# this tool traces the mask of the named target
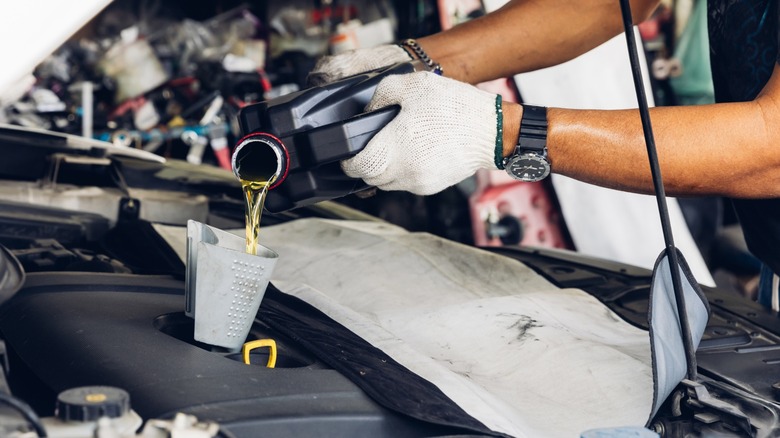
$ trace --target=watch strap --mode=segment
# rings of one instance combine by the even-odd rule
[[[516,147],[516,153],[535,152],[546,157],[546,147],[548,123],[547,122],[547,107],[528,105],[523,105],[523,113],[521,121],[518,143]]]

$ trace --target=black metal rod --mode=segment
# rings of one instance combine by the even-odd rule
[[[637,51],[629,0],[620,0],[621,9],[633,77],[650,165],[666,248],[666,252],[670,264],[673,286],[681,329],[687,364],[687,376],[689,380],[695,381],[697,374],[697,368],[696,359],[681,280],[678,255],[674,242],[666,198],[650,117],[647,100]]]

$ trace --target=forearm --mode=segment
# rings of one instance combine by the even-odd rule
[[[651,108],[651,118],[662,173],[667,193],[674,196],[695,195],[719,195],[744,198],[761,198],[780,197],[780,98],[780,74],[776,73],[759,98],[752,102],[679,107]],[[589,110],[572,110],[549,108],[548,153],[554,172],[587,182],[607,187],[643,193],[652,193],[653,187],[643,132],[638,110],[603,111]],[[504,114],[505,119],[504,156],[510,155],[516,143],[521,107],[506,102]]]
[[[719,195],[737,197],[759,198],[780,196],[780,179],[773,169],[778,167],[776,153],[771,155],[770,138],[762,121],[762,112],[757,102],[711,105],[699,107],[667,107],[651,109],[651,116],[661,169],[666,190],[671,196],[700,195]],[[647,193],[653,192],[649,161],[638,110],[610,111],[580,111],[551,109],[550,116],[549,154],[556,172],[580,180],[616,189]],[[774,166],[767,165],[774,160]]]
[[[480,18],[467,22],[441,33],[418,39],[421,45],[431,57],[442,65],[446,76],[473,84],[554,65],[564,62],[588,51],[621,32],[622,26],[619,4],[616,0],[512,0],[499,10]],[[654,9],[659,0],[631,0],[635,22],[642,22]]]

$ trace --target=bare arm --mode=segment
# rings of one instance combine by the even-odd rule
[[[430,57],[442,65],[446,76],[473,84],[554,65],[564,62],[584,53],[622,32],[622,24],[619,2],[615,0],[511,0],[506,5],[490,14],[428,37],[417,39]],[[653,12],[660,0],[630,0],[635,23],[641,22]]]
[[[719,195],[744,198],[763,198],[780,197],[780,66],[776,65],[772,77],[759,96],[752,102],[679,107],[661,107],[651,109],[651,118],[666,190],[671,195]],[[652,193],[653,188],[640,118],[637,110],[600,111],[555,109],[551,108],[548,113],[549,130],[548,141],[549,155],[554,172],[598,185],[643,193]],[[504,156],[510,155],[516,143],[522,109],[518,104],[504,103],[505,116]]]

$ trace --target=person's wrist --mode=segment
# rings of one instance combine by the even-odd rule
[[[425,50],[427,54],[439,64],[445,76],[459,81],[475,85],[479,82],[473,80],[470,75],[470,71],[474,69],[473,60],[463,54],[460,42],[448,32],[442,32],[415,39],[417,42]]]
[[[438,62],[434,61],[431,57],[416,40],[409,38],[411,39],[406,39],[397,44],[398,46],[405,50],[412,58],[419,60],[427,66],[428,70],[441,76],[443,76],[443,68]]]
[[[523,110],[521,105],[513,102],[508,102],[504,101],[502,105],[503,115],[503,138],[502,157],[508,157],[514,152],[519,138],[520,122],[522,118]]]
[[[399,43],[397,46],[406,53],[411,61],[414,61],[418,59],[414,52],[405,46]]]

